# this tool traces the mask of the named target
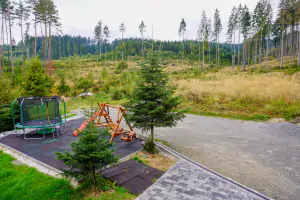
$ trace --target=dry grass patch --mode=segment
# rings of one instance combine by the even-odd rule
[[[144,151],[140,152],[139,152],[132,156],[131,158],[137,161],[145,164],[151,167],[158,169],[162,171],[166,171],[171,167],[177,162],[175,159],[168,156],[166,156],[162,154],[150,154]]]

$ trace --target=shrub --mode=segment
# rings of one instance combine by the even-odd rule
[[[57,88],[59,92],[60,95],[66,95],[66,93],[70,92],[70,87],[67,85],[64,77],[62,77],[60,81],[59,86]]]
[[[145,142],[143,147],[145,151],[146,151],[152,154],[156,154],[158,153],[158,149],[157,149],[155,144],[150,137],[145,141]]]
[[[123,70],[128,68],[128,64],[124,61],[121,61],[118,63],[117,70]]]
[[[29,67],[27,68],[25,76],[21,85],[23,89],[23,91],[25,95],[34,96],[45,96],[50,93],[51,89],[51,88],[54,84],[53,80],[48,76],[45,74],[44,69],[42,63],[39,59],[31,59],[30,61],[26,63]]]

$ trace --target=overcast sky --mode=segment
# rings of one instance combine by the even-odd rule
[[[178,30],[181,19],[184,18],[187,25],[187,30],[186,37],[189,39],[195,39],[203,10],[205,10],[208,17],[213,17],[216,8],[219,9],[223,26],[223,30],[220,38],[221,42],[225,42],[225,37],[229,15],[233,6],[238,6],[241,2],[243,6],[246,3],[251,12],[259,0],[104,0],[53,0],[58,8],[64,34],[87,36],[93,37],[93,31],[96,23],[100,20],[109,27],[111,34],[111,40],[120,37],[118,30],[119,26],[123,21],[127,29],[124,37],[140,37],[138,27],[142,20],[147,25],[145,33],[146,37],[151,37],[152,24],[154,28],[154,38],[165,40],[178,40]],[[277,9],[277,4],[279,0],[271,0],[273,7]],[[19,33],[14,29],[15,34]],[[20,38],[16,34],[16,39]]]

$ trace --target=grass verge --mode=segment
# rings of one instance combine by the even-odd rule
[[[126,189],[115,185],[113,182],[99,177],[98,180],[99,183],[97,187],[92,186],[92,180],[84,181],[76,190],[67,180],[54,178],[39,172],[37,169],[23,165],[18,165],[12,164],[13,157],[0,151],[0,199],[24,199],[37,200],[44,199],[42,200],[53,199],[63,200],[84,199],[98,199],[105,200],[126,199],[130,200],[135,198],[135,196],[128,193]]]

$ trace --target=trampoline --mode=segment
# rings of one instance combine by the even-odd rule
[[[19,129],[23,129],[23,135],[25,140],[30,139],[44,139],[46,135],[52,133],[54,139],[54,133],[56,132],[59,138],[59,130],[62,135],[65,131],[66,115],[66,105],[64,101],[60,101],[60,97],[55,96],[53,97],[21,97],[14,100],[11,104],[12,116],[15,130]],[[42,137],[29,137],[31,138],[26,137],[25,129],[29,129],[30,128],[37,129],[37,134],[42,135]],[[16,117],[15,113],[16,109],[20,109],[20,117]]]

